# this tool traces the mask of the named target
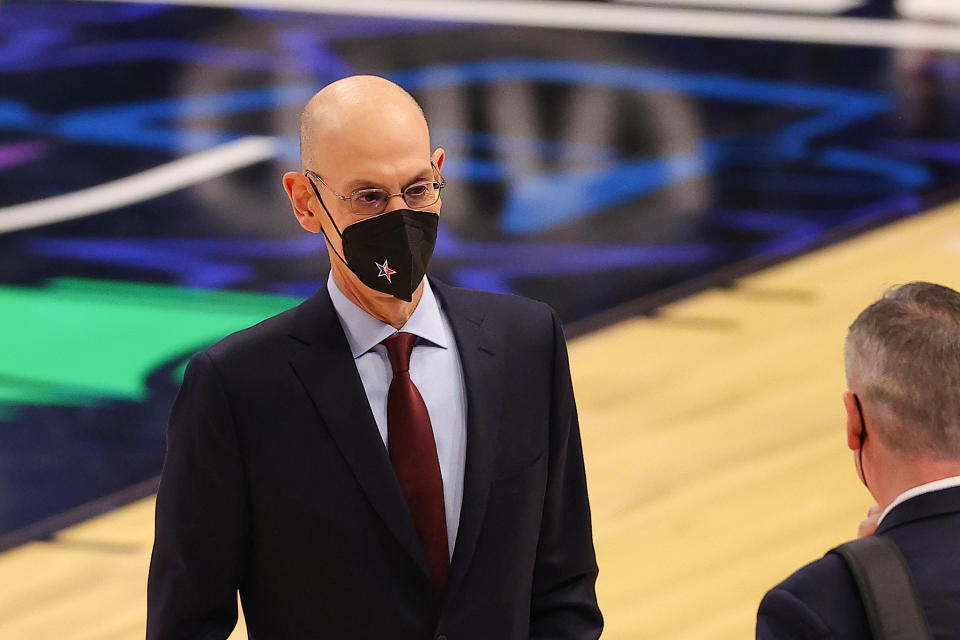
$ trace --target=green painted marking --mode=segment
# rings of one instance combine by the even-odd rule
[[[32,404],[57,405],[63,405],[67,404],[83,406],[91,406],[95,404],[103,397],[96,388],[87,388],[73,387],[19,379],[0,379],[0,406],[16,403],[20,403],[23,398],[29,398],[33,400]]]
[[[182,381],[184,377],[186,369],[189,363],[189,360],[185,360],[180,364],[172,371],[171,376],[172,380],[179,385]]]
[[[63,278],[50,281],[43,288],[0,286],[0,420],[12,417],[11,406],[32,404],[89,406],[111,399],[142,401],[146,395],[145,379],[150,372],[179,355],[201,349],[228,334],[251,325],[300,303],[299,298],[246,292],[197,290],[164,285]],[[184,365],[175,374],[182,379]]]

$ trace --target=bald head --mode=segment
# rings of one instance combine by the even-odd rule
[[[413,97],[397,84],[378,76],[358,75],[341,79],[326,86],[313,96],[302,112],[300,122],[301,167],[321,171],[326,159],[333,159],[352,150],[362,152],[372,144],[387,144],[398,133],[407,138],[411,136],[422,138],[424,151],[429,155],[429,133],[423,111]]]

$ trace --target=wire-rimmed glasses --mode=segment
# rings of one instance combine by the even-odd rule
[[[326,184],[320,176],[311,170],[306,170],[304,174],[314,177],[338,198],[349,203],[352,211],[357,214],[367,216],[378,215],[385,210],[390,199],[399,195],[410,209],[423,209],[436,203],[439,199],[441,190],[445,185],[445,181],[441,175],[438,182],[431,180],[418,181],[404,188],[401,192],[391,194],[386,190],[378,188],[369,188],[356,190],[348,195],[342,195]]]

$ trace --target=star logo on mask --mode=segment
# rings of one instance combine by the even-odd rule
[[[385,259],[383,264],[375,263],[379,271],[378,277],[385,277],[388,282],[392,284],[391,275],[398,273],[389,267],[388,260]]]

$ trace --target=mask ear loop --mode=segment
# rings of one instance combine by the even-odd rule
[[[861,423],[860,446],[858,452],[860,476],[863,484],[869,488],[866,479],[862,460],[863,454],[863,447],[867,434],[864,415],[861,403],[857,394],[853,394],[858,411]]]
[[[304,174],[307,177],[316,196],[326,214],[333,225],[338,235],[342,241],[343,236],[339,228],[326,207],[320,195],[319,191],[311,178],[309,174],[314,173],[309,171]],[[324,232],[324,239],[339,259],[349,268],[348,264],[340,254],[329,241],[329,240]]]

